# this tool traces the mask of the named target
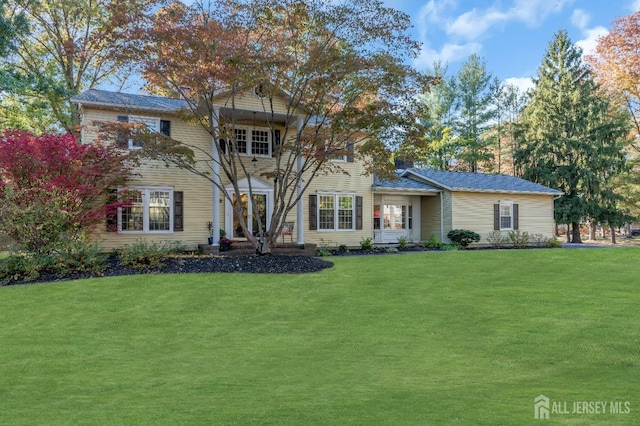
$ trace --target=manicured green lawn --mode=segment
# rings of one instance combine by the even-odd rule
[[[640,248],[613,248],[609,249],[442,252],[385,256],[330,258],[336,266],[316,274],[294,276],[229,274],[136,276],[0,288],[0,424],[322,424],[543,424],[534,418],[534,397],[543,394],[571,410],[575,401],[607,401],[606,414],[551,414],[551,424],[639,424],[640,418]],[[611,414],[611,402],[629,402],[630,414]]]

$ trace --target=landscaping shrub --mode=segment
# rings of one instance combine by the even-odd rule
[[[514,231],[510,231],[508,234],[508,240],[512,245],[515,249],[525,248],[529,245],[530,241],[530,236],[527,231],[522,232],[518,230]]]
[[[373,248],[373,241],[371,237],[365,237],[367,238],[362,238],[362,240],[360,242],[360,248],[363,250],[372,250]]]
[[[553,237],[551,237],[547,239],[546,242],[547,247],[552,248],[561,248],[563,244],[563,242]]]
[[[154,242],[148,242],[144,240],[138,240],[130,245],[125,245],[117,251],[121,264],[127,266],[131,266],[137,269],[154,268],[160,267],[164,258],[171,254],[179,253],[184,251],[184,247],[178,242],[166,242],[162,243]]]
[[[428,248],[439,249],[441,248],[443,243],[442,242],[439,237],[434,234],[432,234],[429,239],[423,244]]]
[[[469,230],[461,229],[456,229],[448,232],[447,236],[453,243],[465,248],[472,243],[480,241],[480,235],[477,233]]]
[[[491,245],[494,248],[499,248],[504,245],[507,241],[506,237],[502,235],[501,231],[497,230],[494,230],[487,235],[487,240]]]
[[[398,248],[401,249],[406,249],[408,244],[408,242],[407,237],[402,236],[404,237],[399,237],[397,238],[398,244]]]

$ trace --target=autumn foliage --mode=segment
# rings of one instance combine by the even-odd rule
[[[46,134],[38,136],[23,131],[7,130],[0,134],[0,230],[14,240],[23,250],[36,253],[55,253],[63,243],[85,238],[99,223],[103,223],[108,210],[115,208],[114,204],[104,205],[108,189],[127,182],[130,170],[126,155],[100,144],[78,145],[76,138],[67,134]]]

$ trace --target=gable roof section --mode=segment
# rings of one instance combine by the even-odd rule
[[[100,108],[112,108],[165,113],[175,113],[188,107],[187,101],[182,99],[175,99],[156,96],[123,93],[119,92],[113,92],[95,89],[90,89],[71,98],[72,102],[88,105]]]
[[[373,189],[374,191],[379,190],[385,190],[413,192],[441,192],[441,189],[420,180],[413,179],[409,177],[403,176],[399,172],[398,174],[399,180],[389,181],[380,179],[376,176],[374,176]]]
[[[533,194],[562,195],[561,191],[544,186],[527,180],[512,176],[499,174],[490,174],[463,172],[456,172],[411,168],[401,172],[402,177],[422,180],[425,182],[452,191],[485,192],[520,193]]]

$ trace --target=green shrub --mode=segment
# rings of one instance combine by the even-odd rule
[[[547,245],[547,238],[545,238],[543,234],[539,233],[534,234],[530,235],[530,245],[536,247],[546,247]]]
[[[508,234],[508,241],[512,244],[514,248],[525,248],[529,245],[530,241],[530,236],[527,231],[523,232],[518,230],[514,231],[510,231]]]
[[[563,243],[563,242],[553,237],[551,237],[547,239],[546,242],[547,247],[552,248],[558,248],[562,247]]]
[[[497,230],[494,230],[487,235],[487,240],[491,245],[494,248],[499,248],[507,242],[507,238],[506,237],[502,235],[501,231]]]
[[[389,247],[386,249],[386,253],[390,254],[394,254],[399,252],[399,250],[397,248],[393,247]]]
[[[365,237],[367,238],[362,238],[362,240],[360,242],[360,248],[363,250],[372,250],[373,248],[373,241],[371,237]]]
[[[441,250],[448,251],[456,251],[460,249],[460,245],[456,244],[447,244],[443,243],[440,248]]]
[[[439,237],[434,234],[432,234],[429,239],[424,243],[427,248],[430,248],[437,249],[441,248],[443,243],[442,242]]]
[[[131,266],[137,269],[154,268],[159,268],[162,264],[162,260],[169,255],[182,252],[184,248],[180,242],[166,242],[162,243],[152,242],[148,242],[144,240],[138,240],[130,245],[126,245],[118,250],[118,254],[121,264],[127,266]]]
[[[456,229],[448,232],[447,236],[453,243],[465,248],[471,244],[471,243],[480,241],[480,235],[475,232],[469,230],[461,229]]]
[[[349,251],[348,247],[344,244],[340,244],[338,247],[338,251],[342,253],[348,253]]]
[[[21,253],[15,252],[0,260],[0,284],[5,285],[15,281],[31,281],[40,277],[41,275],[49,273],[52,269],[52,263],[51,255],[31,253]]]
[[[398,248],[401,249],[406,249],[408,244],[407,236],[397,237],[398,244]]]
[[[317,256],[320,257],[332,256],[332,252],[327,249],[321,248],[316,251]]]

